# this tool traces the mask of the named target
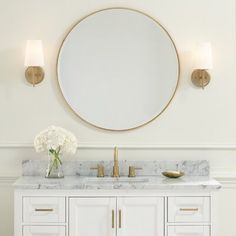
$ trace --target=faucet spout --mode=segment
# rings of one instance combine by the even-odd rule
[[[114,147],[114,163],[118,161],[118,148],[116,147]]]
[[[114,149],[114,158],[113,173],[113,177],[119,177],[119,169],[118,154],[118,149],[116,146]]]

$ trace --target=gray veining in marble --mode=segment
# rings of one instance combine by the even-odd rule
[[[188,176],[182,177],[178,179],[170,179],[160,176],[145,177],[149,180],[142,182],[132,182],[132,180],[124,182],[122,182],[118,179],[114,179],[114,181],[104,183],[103,180],[96,182],[92,182],[88,181],[94,177],[68,176],[62,179],[49,179],[39,176],[25,176],[20,178],[13,184],[16,189],[47,189],[58,190],[62,189],[67,190],[67,189],[74,190],[134,190],[188,190],[202,191],[205,190],[209,191],[216,190],[221,188],[221,184],[215,180],[208,177],[202,176]]]
[[[215,190],[220,188],[222,186],[215,180],[209,178],[209,164],[206,160],[198,161],[131,161],[123,160],[119,161],[120,171],[121,178],[111,178],[112,172],[113,161],[68,161],[63,163],[65,178],[61,179],[50,179],[44,178],[46,167],[47,169],[47,161],[42,161],[28,160],[22,162],[23,172],[23,176],[16,181],[14,185],[15,188],[24,189],[65,189],[88,190],[130,190],[134,189],[138,190],[142,189],[153,190]],[[161,176],[161,172],[166,170],[180,170],[185,172],[185,176],[178,179],[169,179]],[[96,178],[96,170],[91,170],[91,167],[96,167],[98,164],[102,164],[105,168],[106,177],[102,178]],[[137,178],[127,178],[129,165],[130,166],[142,167],[142,170],[137,170]]]
[[[186,176],[209,176],[209,165],[208,161],[204,160],[194,161],[136,161],[120,160],[119,163],[121,176],[127,176],[129,166],[134,166],[143,168],[141,170],[137,170],[137,176],[160,176],[163,171],[168,170],[177,170],[184,171]],[[64,176],[72,176],[76,175],[81,176],[96,176],[96,170],[91,170],[91,167],[95,167],[99,164],[102,164],[105,168],[105,176],[112,176],[112,171],[113,161],[64,161],[63,166]],[[22,164],[22,176],[44,176],[47,166],[47,161],[35,160],[25,160]]]

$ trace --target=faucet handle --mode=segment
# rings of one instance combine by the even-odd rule
[[[136,170],[142,170],[142,168],[133,166],[129,166],[129,173],[128,177],[136,177]]]
[[[104,166],[100,165],[97,165],[97,167],[93,167],[89,169],[93,170],[97,170],[97,177],[104,177],[105,176],[104,171]]]

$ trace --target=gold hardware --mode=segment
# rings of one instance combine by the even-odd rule
[[[122,217],[121,210],[119,210],[119,228],[121,228]]]
[[[131,166],[129,166],[129,173],[128,177],[135,177],[136,175],[136,170],[141,170],[142,168]]]
[[[96,166],[98,167],[89,168],[92,170],[97,170],[97,177],[104,177],[104,166],[100,165]]]
[[[26,80],[34,86],[39,83],[44,79],[44,71],[42,67],[36,66],[31,66],[26,69],[25,74]]]
[[[118,149],[116,146],[114,149],[114,160],[113,173],[113,177],[119,177],[119,169],[118,154]]]
[[[198,69],[196,70],[194,70],[191,77],[192,82],[195,86],[200,87],[203,89],[204,89],[204,87],[208,85],[210,81],[211,78],[209,74],[206,70]]]
[[[173,171],[169,170],[171,171],[166,171],[162,172],[162,175],[166,176],[164,177],[173,178],[178,178],[184,175],[184,172],[180,171],[174,171],[176,170]]]
[[[35,208],[35,211],[38,212],[51,212],[54,210],[51,208],[46,208],[38,209],[40,208]]]
[[[194,211],[198,211],[200,209],[196,208],[181,208],[178,210],[183,211],[189,211],[187,212]]]
[[[112,210],[112,228],[116,227],[115,226],[115,217],[114,210]]]

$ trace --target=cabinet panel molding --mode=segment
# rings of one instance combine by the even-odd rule
[[[191,225],[193,226],[168,226],[168,236],[210,236],[210,226],[195,226]]]
[[[65,222],[65,197],[52,197],[48,196],[50,197],[23,197],[23,222],[28,223],[61,223]]]
[[[168,197],[168,222],[177,222],[175,223],[181,222],[185,223],[198,222],[210,222],[210,197]]]
[[[164,197],[121,197],[117,199],[117,209],[118,221],[117,236],[141,236],[145,235],[152,236],[162,236],[164,233]]]
[[[108,198],[70,198],[69,203],[69,236],[87,236],[91,235],[102,236],[116,236],[116,215],[114,214],[116,210],[116,198],[112,198],[106,197]]]
[[[24,226],[23,229],[23,235],[26,236],[66,236],[65,231],[65,227],[63,226]]]

